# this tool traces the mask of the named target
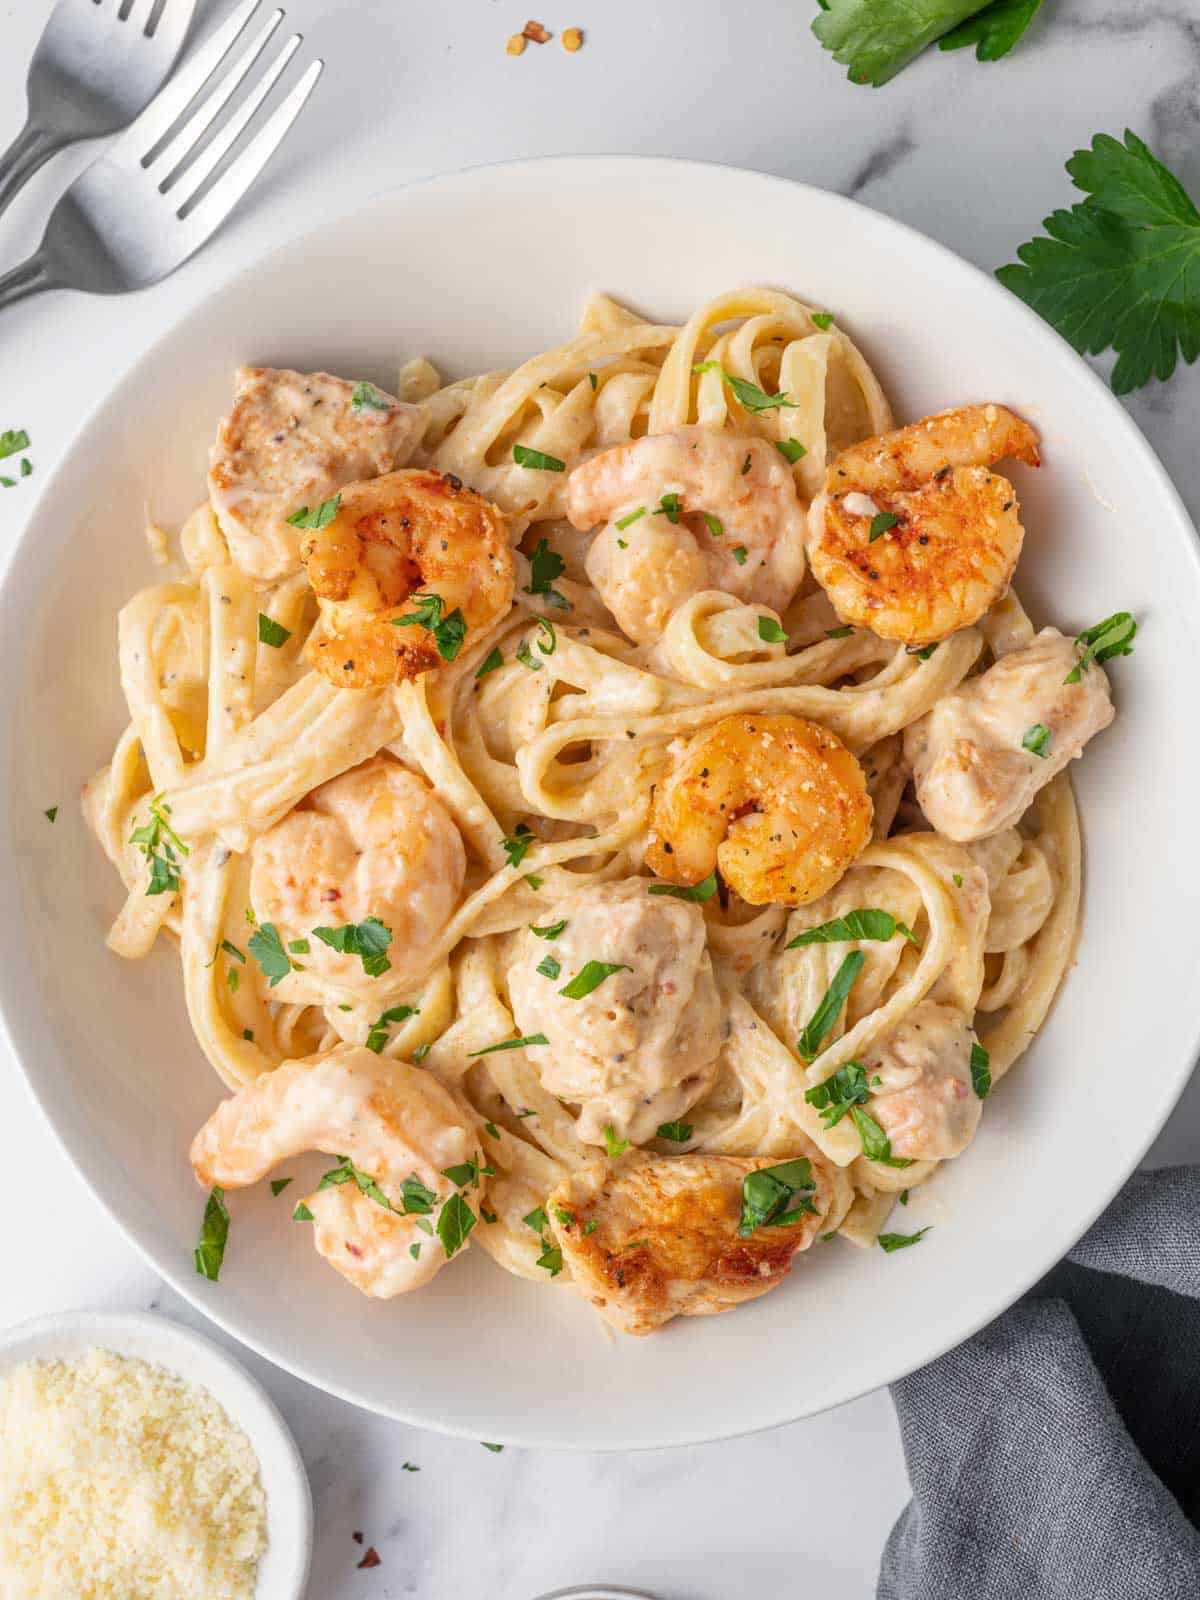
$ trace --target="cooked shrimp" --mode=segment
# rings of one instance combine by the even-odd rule
[[[302,531],[287,521],[301,506],[317,507],[347,484],[392,471],[407,462],[424,428],[424,412],[366,385],[361,386],[327,374],[243,367],[237,372],[235,400],[229,416],[222,421],[210,457],[209,486],[211,502],[235,563],[254,578],[270,582],[299,572]]]
[[[461,835],[446,808],[425,780],[386,757],[375,757],[314,790],[299,806],[253,842],[250,896],[257,922],[275,924],[284,943],[309,941],[300,972],[292,971],[273,992],[285,1001],[326,998],[328,984],[365,993],[374,982],[358,956],[339,953],[311,934],[316,926],[335,928],[376,918],[392,936],[386,953],[394,970],[419,964],[426,950],[441,932],[457,904],[467,861]]]
[[[384,1059],[358,1046],[283,1064],[255,1080],[219,1106],[193,1139],[189,1158],[201,1184],[235,1189],[260,1181],[281,1161],[313,1149],[348,1158],[362,1175],[374,1180],[393,1209],[383,1206],[352,1181],[318,1190],[303,1201],[313,1216],[317,1251],[359,1290],[373,1298],[388,1298],[428,1282],[448,1260],[438,1233],[419,1226],[419,1220],[432,1227],[443,1204],[458,1190],[445,1170],[477,1159],[479,1149],[451,1095],[430,1074],[401,1061]],[[482,1197],[484,1178],[475,1171],[467,1203]]]
[[[649,894],[649,880],[637,878],[587,888],[555,905],[543,920],[566,925],[550,948],[559,975],[552,981],[544,973],[547,942],[526,931],[507,974],[514,1015],[520,1035],[544,1035],[549,1043],[527,1049],[547,1091],[582,1108],[575,1127],[581,1140],[603,1145],[606,1126],[619,1138],[641,1143],[653,1138],[659,1125],[681,1118],[708,1090],[715,1076],[720,1045],[720,1002],[707,949],[704,917],[698,905]],[[560,993],[588,962],[598,960],[618,968],[588,995],[575,999]]]
[[[572,472],[568,487],[568,516],[578,529],[607,524],[593,541],[586,563],[588,575],[623,630],[634,642],[651,642],[660,636],[672,611],[698,591],[711,587],[782,612],[797,590],[805,570],[805,523],[790,467],[772,445],[759,439],[689,425],[672,433],[645,436],[589,459]]]
[[[862,767],[834,734],[810,721],[789,715],[765,716],[728,716],[690,741],[670,776],[657,788],[645,861],[656,874],[678,884],[696,884],[718,867],[729,886],[747,903],[801,905],[830,890],[870,839],[873,810]]]
[[[954,1007],[926,1000],[914,1007],[898,1028],[864,1054],[862,1062],[871,1091],[868,1110],[890,1139],[893,1157],[926,1161],[950,1159],[960,1154],[971,1141],[979,1125],[983,1102],[974,1091],[970,1067],[972,1047],[976,1042],[968,1016]]]
[[[767,1293],[787,1276],[794,1256],[812,1244],[830,1210],[833,1194],[831,1169],[814,1151],[808,1159],[809,1190],[801,1190],[781,1208],[790,1211],[802,1197],[812,1208],[800,1210],[796,1223],[762,1226],[742,1237],[743,1184],[748,1173],[784,1164],[779,1157],[746,1158],[696,1154],[662,1158],[631,1154],[617,1165],[598,1165],[573,1174],[552,1191],[545,1206],[575,1286],[613,1327],[636,1336],[651,1333],[675,1316],[714,1314]]]
[[[1038,436],[1027,423],[1002,406],[986,405],[948,411],[896,431],[865,440],[838,454],[827,473],[824,490],[809,512],[809,552],[814,573],[843,621],[868,628],[881,637],[923,647],[977,621],[1007,590],[1024,540],[1015,491],[1008,480],[988,470],[990,464],[1008,456],[1034,466],[1039,465]]]
[[[333,683],[348,688],[379,688],[425,673],[456,654],[466,631],[487,629],[507,612],[513,598],[513,561],[506,522],[500,511],[453,476],[414,468],[353,485],[342,492],[339,508],[327,526],[307,532],[300,554],[321,606],[325,627],[307,646],[308,660]]]
[[[1072,683],[1066,681],[1080,662],[1075,642],[1048,626],[1024,647],[1007,653],[983,674],[966,680],[905,731],[905,753],[912,766],[918,801],[934,829],[959,842],[978,840],[1016,824],[1039,790],[1072,760],[1080,756],[1086,743],[1114,719],[1109,683],[1102,667],[1093,663]]]

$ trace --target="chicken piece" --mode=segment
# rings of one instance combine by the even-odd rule
[[[211,502],[234,563],[253,578],[271,582],[299,572],[302,530],[287,519],[307,507],[313,512],[345,485],[389,472],[407,462],[424,429],[424,412],[365,384],[356,384],[322,372],[306,374],[284,369],[242,367],[237,373],[235,399],[210,452],[209,489]]]
[[[638,1153],[615,1165],[598,1165],[573,1174],[554,1189],[545,1203],[551,1226],[576,1287],[611,1326],[632,1335],[648,1335],[674,1317],[715,1314],[767,1293],[788,1274],[794,1255],[808,1248],[822,1229],[833,1200],[833,1180],[828,1164],[815,1155],[789,1160],[698,1154],[659,1158]],[[767,1195],[777,1195],[778,1211],[765,1224],[741,1232],[744,1205],[754,1197],[744,1191],[747,1176],[764,1170],[779,1176],[764,1185]],[[778,1222],[794,1213],[796,1221]]]
[[[1066,681],[1080,662],[1076,642],[1048,626],[1029,645],[1005,655],[986,672],[963,683],[905,731],[905,753],[913,771],[918,801],[932,827],[957,842],[973,842],[1012,826],[1019,820],[1039,790],[1073,759],[1077,758],[1090,738],[1109,724],[1114,716],[1107,676],[1093,661],[1072,684]]]
[[[649,879],[635,878],[589,888],[557,904],[544,923],[565,922],[562,933],[551,943],[526,931],[508,973],[510,999],[520,1035],[544,1034],[549,1045],[526,1048],[546,1090],[581,1107],[575,1131],[586,1143],[605,1144],[607,1127],[615,1137],[640,1144],[654,1137],[659,1124],[677,1119],[701,1098],[714,1080],[720,1044],[720,1003],[706,945],[705,921],[698,905],[665,896],[651,896]],[[595,961],[617,968],[579,999],[562,992]]]
[[[945,1160],[959,1155],[970,1143],[979,1125],[983,1102],[974,1091],[970,1066],[972,1048],[977,1042],[966,1014],[956,1008],[926,1000],[918,1004],[895,1031],[864,1054],[862,1063],[871,1095],[867,1110],[890,1138],[892,1156],[921,1161]]]

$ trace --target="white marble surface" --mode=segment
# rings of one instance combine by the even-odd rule
[[[26,426],[34,438],[35,477],[0,498],[0,561],[13,546],[38,485],[106,386],[181,311],[270,244],[381,189],[428,173],[529,154],[620,150],[702,157],[796,176],[857,196],[929,233],[987,269],[1002,263],[1052,206],[1071,203],[1063,160],[1096,131],[1135,127],[1200,193],[1200,28],[1189,0],[1050,0],[1045,20],[1012,60],[981,67],[968,55],[928,56],[882,92],[852,88],[807,33],[813,0],[653,0],[537,0],[536,13],[549,27],[585,26],[587,47],[572,58],[556,42],[511,60],[502,45],[528,14],[512,0],[284,0],[328,66],[318,97],[261,186],[220,239],[173,279],[140,297],[106,302],[58,295],[0,317],[0,428]],[[907,1493],[899,1440],[886,1394],[770,1434],[687,1451],[628,1456],[556,1456],[509,1450],[500,1454],[367,1416],[247,1356],[292,1422],[311,1473],[318,1518],[312,1600],[413,1595],[423,1600],[524,1600],[546,1589],[595,1578],[645,1587],[670,1600],[714,1600],[795,1586],[838,1600],[872,1593],[880,1546]],[[70,1307],[155,1307],[199,1326],[201,1320],[160,1284],[86,1193],[28,1100],[13,1063],[0,1059],[1,1197],[7,1222],[0,1324]],[[1194,370],[1130,403],[1197,515],[1200,511],[1200,457],[1195,448],[1200,376]],[[16,131],[24,70],[51,0],[0,0],[0,144]],[[39,177],[0,226],[0,271],[32,249],[47,205],[84,156],[74,152]],[[1200,1080],[1194,1082],[1151,1155],[1154,1163],[1200,1159]],[[355,1529],[380,1550],[382,1565],[359,1572]],[[200,0],[209,24],[229,0]]]

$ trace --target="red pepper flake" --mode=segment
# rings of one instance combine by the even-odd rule
[[[364,1535],[361,1530],[357,1530],[352,1533],[352,1537],[355,1542],[360,1545],[363,1543]]]
[[[531,20],[526,22],[522,31],[525,38],[533,42],[542,43],[548,42],[553,35],[539,22]]]
[[[377,1567],[381,1564],[381,1559],[377,1551],[373,1545],[367,1548],[362,1560],[357,1565],[359,1569],[369,1569]]]

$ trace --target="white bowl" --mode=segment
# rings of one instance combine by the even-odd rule
[[[25,1362],[37,1360],[69,1360],[97,1347],[162,1366],[209,1391],[245,1433],[258,1458],[266,1497],[268,1549],[259,1565],[254,1600],[302,1600],[309,1572],[313,1541],[311,1490],[299,1452],[284,1420],[262,1386],[211,1340],[165,1318],[151,1314],[78,1312],[35,1319],[0,1332],[0,1378]]]
[[[2,594],[6,666],[0,686],[0,904],[0,1005],[35,1096],[92,1189],[170,1283],[235,1335],[318,1386],[388,1415],[471,1437],[534,1445],[627,1448],[703,1440],[780,1423],[844,1401],[920,1366],[994,1317],[1068,1249],[1138,1163],[1180,1093],[1195,1057],[1200,1011],[1200,929],[1193,882],[1200,748],[1182,721],[1200,682],[1200,581],[1193,530],[1158,462],[1119,404],[1053,332],[996,283],[904,226],[839,197],[761,175],[668,160],[548,159],[456,174],[383,197],[259,263],[172,330],[111,392],[44,489]],[[124,719],[115,658],[115,613],[133,589],[156,578],[141,537],[143,507],[176,524],[202,495],[206,449],[240,361],[323,367],[388,383],[398,361],[426,351],[451,375],[510,364],[570,334],[585,293],[603,286],[659,319],[680,318],[717,291],[751,282],[786,286],[835,311],[875,364],[902,418],[984,398],[1013,403],[1043,434],[1046,466],[1021,478],[1028,533],[1019,590],[1035,614],[1076,630],[1122,608],[1141,619],[1136,653],[1112,668],[1122,714],[1077,767],[1088,863],[1085,923],[1076,966],[1035,1048],[989,1102],[980,1137],[909,1210],[914,1225],[937,1224],[919,1248],[894,1255],[821,1245],[777,1292],[728,1316],[680,1323],[649,1341],[605,1342],[579,1299],[509,1278],[476,1250],[423,1291],[387,1305],[363,1301],[332,1273],[266,1187],[232,1196],[233,1226],[220,1283],[205,1283],[191,1268],[203,1200],[185,1160],[189,1139],[223,1092],[189,1033],[174,952],[125,965],[102,947],[121,894],[72,804],[80,783],[106,759]]]

